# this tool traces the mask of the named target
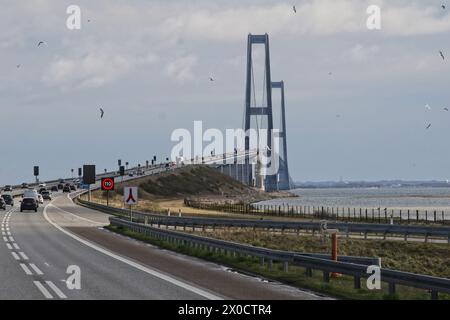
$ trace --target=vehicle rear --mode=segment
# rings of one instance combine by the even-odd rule
[[[21,203],[20,210],[20,212],[27,211],[33,211],[37,212],[38,207],[38,203],[36,199],[34,198],[24,198]]]
[[[0,197],[2,197],[6,204],[7,205],[14,206],[14,199],[12,195],[10,194],[4,194]]]

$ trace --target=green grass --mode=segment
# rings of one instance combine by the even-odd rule
[[[341,235],[339,242],[339,255],[375,257],[380,257],[382,261],[382,266],[391,269],[440,277],[450,278],[450,245],[446,244],[415,242],[380,240],[347,239]],[[223,240],[249,244],[255,246],[279,250],[293,251],[309,253],[330,253],[331,244],[329,238],[323,243],[319,237],[305,236],[300,236],[289,234],[276,234],[263,231],[256,231],[247,229],[241,230],[232,230],[219,230],[208,232],[196,232],[196,234]]]
[[[397,286],[397,293],[393,296],[389,295],[387,289],[387,284],[382,284],[382,290],[353,289],[353,278],[348,276],[343,276],[337,279],[331,279],[330,283],[324,283],[322,279],[322,273],[318,271],[314,271],[312,277],[307,277],[303,268],[295,266],[289,266],[289,272],[284,272],[282,264],[274,262],[272,270],[266,267],[262,267],[258,259],[240,256],[241,257],[234,257],[220,253],[196,249],[183,245],[177,245],[130,231],[131,230],[122,227],[108,226],[107,229],[142,241],[150,243],[159,247],[221,264],[234,269],[271,279],[303,289],[305,289],[337,298],[357,300],[380,300],[384,299],[393,300],[403,299],[410,300],[429,300],[431,295],[423,290],[401,286]],[[440,294],[440,299],[450,299],[450,295],[444,294]],[[366,281],[361,278],[361,286],[364,287]]]

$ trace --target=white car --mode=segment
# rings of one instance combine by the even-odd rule
[[[22,197],[23,199],[28,198],[33,198],[38,202],[39,202],[38,195],[39,195],[37,191],[34,189],[27,189],[24,193]]]
[[[44,202],[43,196],[40,194],[37,195],[37,196],[39,204],[43,204]]]

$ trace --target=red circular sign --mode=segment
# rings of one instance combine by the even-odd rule
[[[102,190],[109,191],[113,190],[114,188],[114,179],[112,178],[103,178],[101,182],[101,184]]]

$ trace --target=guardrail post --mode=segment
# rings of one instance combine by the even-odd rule
[[[408,241],[408,235],[406,232],[404,235],[404,241]]]
[[[438,291],[432,290],[431,293],[431,300],[438,300],[439,298],[439,296]]]
[[[260,257],[260,266],[263,267],[264,267],[265,263],[264,257]]]
[[[354,289],[361,289],[361,281],[360,277],[356,276],[354,278]]]
[[[274,260],[270,259],[269,258],[268,265],[269,270],[272,270],[273,266],[273,261]]]
[[[312,269],[310,268],[306,268],[305,271],[305,275],[308,277],[312,277]]]
[[[394,294],[396,293],[396,284],[394,283],[389,283],[389,294],[393,295]]]
[[[283,266],[284,272],[288,272],[289,270],[289,265],[287,261],[286,260],[283,264]]]
[[[323,280],[324,282],[329,283],[330,281],[330,273],[328,271],[324,271],[323,274]]]

